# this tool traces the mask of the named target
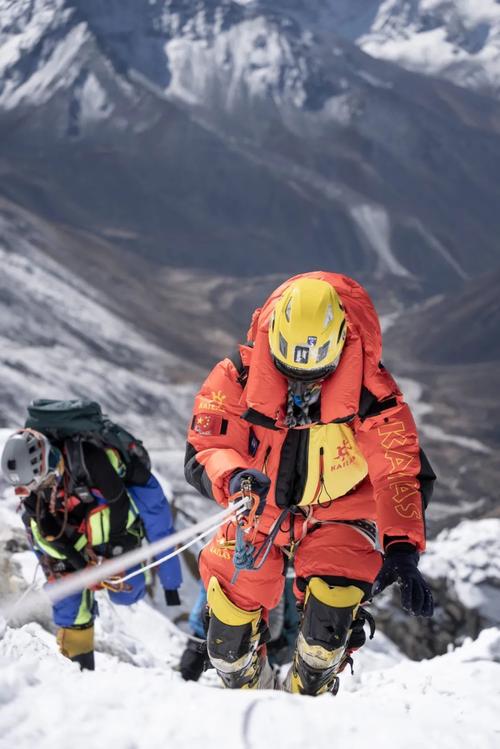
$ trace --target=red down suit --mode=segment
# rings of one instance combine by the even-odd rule
[[[283,553],[293,552],[300,596],[300,580],[316,575],[364,582],[367,592],[381,565],[381,554],[374,549],[373,526],[375,522],[384,547],[396,539],[412,543],[420,552],[425,548],[424,510],[431,493],[435,475],[420,447],[414,419],[394,379],[381,363],[382,338],[377,314],[367,292],[352,279],[339,274],[316,272],[294,277],[278,288],[254,314],[246,345],[241,345],[235,356],[220,361],[209,374],[196,397],[188,438],[185,465],[186,479],[204,496],[215,499],[221,506],[227,506],[230,480],[235,471],[252,467],[268,475],[272,484],[258,529],[257,544],[270,532],[284,507],[293,509],[277,533],[272,552],[261,570],[240,573],[237,584],[232,585],[234,528],[229,522],[205,548],[200,558],[200,568],[205,584],[214,574],[234,603],[244,609],[275,606],[282,592]],[[319,278],[333,285],[344,305],[347,321],[347,336],[337,369],[323,383],[317,417],[308,427],[286,428],[287,379],[275,368],[269,349],[268,326],[274,305],[289,284],[301,277]]]

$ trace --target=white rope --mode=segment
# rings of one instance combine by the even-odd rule
[[[197,523],[189,528],[183,529],[169,536],[126,553],[118,557],[104,561],[98,565],[72,573],[44,587],[44,592],[52,603],[59,601],[68,596],[95,585],[122,573],[126,569],[141,563],[173,546],[183,543],[194,535],[198,536],[208,530],[212,531],[221,526],[241,507],[245,504],[247,499],[243,498],[217,514]],[[172,552],[172,556],[181,553],[180,549]],[[138,572],[142,573],[143,569]]]
[[[146,571],[157,566],[166,561],[181,554],[185,550],[207,535],[219,528],[222,523],[216,523],[206,530],[199,534],[179,548],[161,558],[156,560],[145,566],[141,566],[141,568],[126,575],[125,577],[113,578],[113,583],[119,584],[125,582],[130,579],[142,574]]]
[[[183,632],[182,633],[187,639],[197,643],[206,643],[206,639],[205,638],[201,638],[192,634],[185,632],[184,631],[179,629],[179,632]]]

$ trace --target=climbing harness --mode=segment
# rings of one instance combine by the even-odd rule
[[[260,498],[251,491],[251,479],[246,478],[241,481],[240,492],[232,497],[241,496],[244,503],[243,507],[248,511],[244,514],[236,515],[236,534],[233,561],[235,570],[230,584],[235,584],[241,570],[252,571],[259,570],[265,562],[270,552],[273,543],[280,529],[282,523],[290,513],[290,508],[285,508],[280,514],[260,547],[256,548],[255,541],[258,529],[259,518],[256,514]],[[253,531],[251,541],[247,536]]]

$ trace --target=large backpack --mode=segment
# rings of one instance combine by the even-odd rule
[[[89,491],[90,477],[86,467],[81,443],[87,442],[103,448],[113,448],[118,450],[125,467],[124,481],[130,483],[143,483],[145,474],[149,474],[151,467],[150,458],[142,442],[125,429],[104,415],[99,404],[95,401],[81,400],[56,400],[41,399],[32,401],[28,408],[29,415],[24,427],[34,429],[44,434],[63,449],[70,480],[70,491],[78,495],[81,500],[91,502],[94,498]],[[135,481],[133,477],[139,475],[143,479]]]

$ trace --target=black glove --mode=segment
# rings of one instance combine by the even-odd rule
[[[118,535],[110,537],[109,541],[106,545],[104,553],[104,557],[111,558],[116,557],[121,555],[136,548],[140,545],[140,539],[135,535],[126,532]]]
[[[177,589],[170,589],[172,590],[164,589],[166,605],[169,606],[179,606],[181,603],[178,591]]]
[[[432,591],[418,569],[419,555],[414,551],[401,550],[401,545],[394,544],[387,552],[381,569],[373,585],[372,594],[377,595],[394,582],[398,582],[401,592],[401,604],[403,609],[412,614],[417,616],[432,617],[434,610]]]
[[[208,657],[207,650],[206,641],[198,641],[189,640],[180,660],[180,671],[184,680],[190,681],[198,681],[205,668],[205,664]]]
[[[255,469],[248,469],[238,471],[232,475],[229,485],[229,490],[231,495],[237,494],[241,489],[241,483],[243,479],[251,479],[251,491],[259,497],[259,504],[256,511],[256,516],[260,516],[264,510],[266,499],[271,483],[269,477]],[[240,517],[248,513],[250,510],[240,510],[237,515]]]

